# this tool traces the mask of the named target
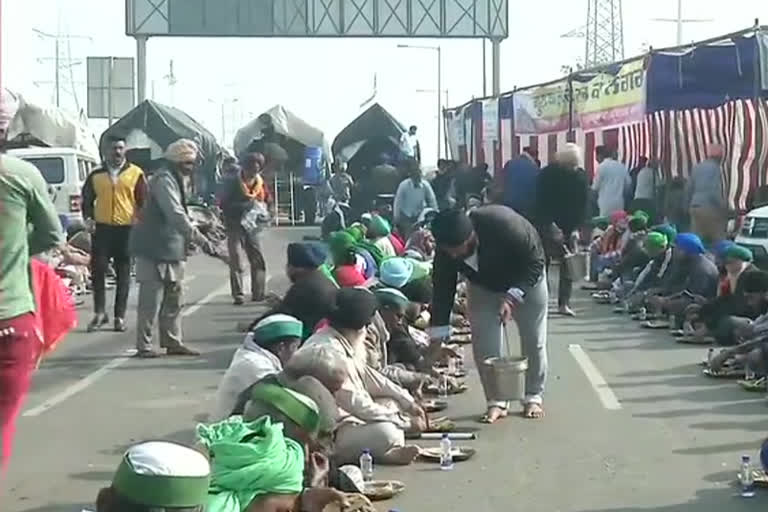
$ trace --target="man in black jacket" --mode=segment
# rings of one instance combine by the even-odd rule
[[[469,280],[469,316],[472,329],[474,360],[480,362],[501,355],[511,319],[517,323],[523,355],[528,359],[524,405],[524,417],[529,418],[543,417],[542,397],[547,371],[547,355],[546,344],[548,297],[544,251],[537,231],[527,220],[508,207],[500,205],[489,205],[476,208],[469,216],[460,211],[453,210],[440,213],[431,224],[437,245],[433,274],[434,289],[432,338],[444,338],[450,334],[449,323],[459,272]],[[487,401],[487,411],[482,421],[491,423],[507,415],[509,403],[489,395],[489,383],[480,375]]]

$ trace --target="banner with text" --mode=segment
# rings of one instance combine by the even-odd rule
[[[564,79],[549,85],[515,92],[513,97],[515,132],[519,134],[532,134],[567,131],[571,114],[571,88],[573,92],[572,121],[572,129],[580,128],[584,131],[642,121],[645,114],[646,82],[646,74],[644,59],[638,59],[615,67],[616,73],[603,72],[590,76],[573,75],[569,83],[569,79]]]

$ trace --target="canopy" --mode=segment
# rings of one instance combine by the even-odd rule
[[[196,142],[200,149],[202,163],[198,171],[196,187],[198,193],[206,194],[213,185],[217,171],[219,156],[223,151],[216,139],[206,128],[184,112],[176,108],[161,104],[147,99],[123,116],[103,133],[100,140],[100,146],[104,151],[108,145],[108,137],[115,135],[125,136],[128,149],[141,148],[149,148],[150,158],[154,161],[161,158],[166,147],[171,143],[181,138],[187,138]]]
[[[293,140],[305,147],[318,147],[322,149],[324,158],[329,161],[332,157],[329,143],[323,131],[311,125],[281,105],[276,105],[263,113],[270,116],[276,133]],[[240,155],[245,152],[253,140],[260,138],[264,127],[260,120],[256,118],[238,130],[234,138],[233,147],[236,155]]]
[[[342,155],[349,160],[356,154],[365,143],[373,139],[386,139],[397,148],[401,136],[406,130],[405,126],[379,104],[375,103],[350,123],[336,136],[332,147],[334,155]]]
[[[99,152],[95,137],[88,127],[87,119],[70,114],[54,106],[36,104],[29,101],[21,94],[11,93],[17,104],[17,111],[8,128],[8,136],[9,146],[21,144],[25,145],[32,144],[53,147],[59,147],[72,148],[86,153],[99,160]]]

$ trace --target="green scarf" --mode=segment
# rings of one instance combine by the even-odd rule
[[[206,512],[244,512],[256,497],[272,494],[298,494],[303,489],[304,450],[297,442],[284,436],[282,423],[273,424],[267,415],[252,422],[244,422],[241,416],[233,416],[224,421],[208,425],[198,424],[197,433],[199,440],[209,449],[212,471]]]
[[[368,240],[364,240],[357,243],[356,246],[369,252],[374,260],[377,267],[380,267],[385,258],[381,250],[372,242]]]

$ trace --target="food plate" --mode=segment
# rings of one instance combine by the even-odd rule
[[[422,402],[422,407],[427,413],[434,412],[438,412],[444,410],[448,407],[448,402],[443,400],[434,399],[430,399]]]
[[[459,394],[466,392],[469,388],[466,384],[462,383],[457,386],[449,386],[448,395]],[[440,394],[438,386],[435,384],[430,384],[424,388],[424,393],[431,395],[438,395]]]
[[[406,487],[403,482],[394,480],[374,480],[376,481],[365,482],[364,495],[373,501],[377,501],[390,499],[403,491]]]
[[[642,323],[641,327],[654,330],[669,329],[670,325],[670,321],[658,320],[650,320]]]
[[[745,372],[743,368],[732,368],[725,366],[721,370],[715,371],[709,368],[705,368],[701,371],[704,375],[712,378],[727,379],[743,379],[745,375]]]
[[[461,345],[470,344],[471,342],[471,333],[465,334],[451,334],[449,342]]]
[[[465,447],[452,447],[453,462],[457,462],[466,461],[476,453],[476,449]],[[420,455],[424,459],[431,462],[439,462],[441,457],[441,450],[439,447],[422,449]]]

